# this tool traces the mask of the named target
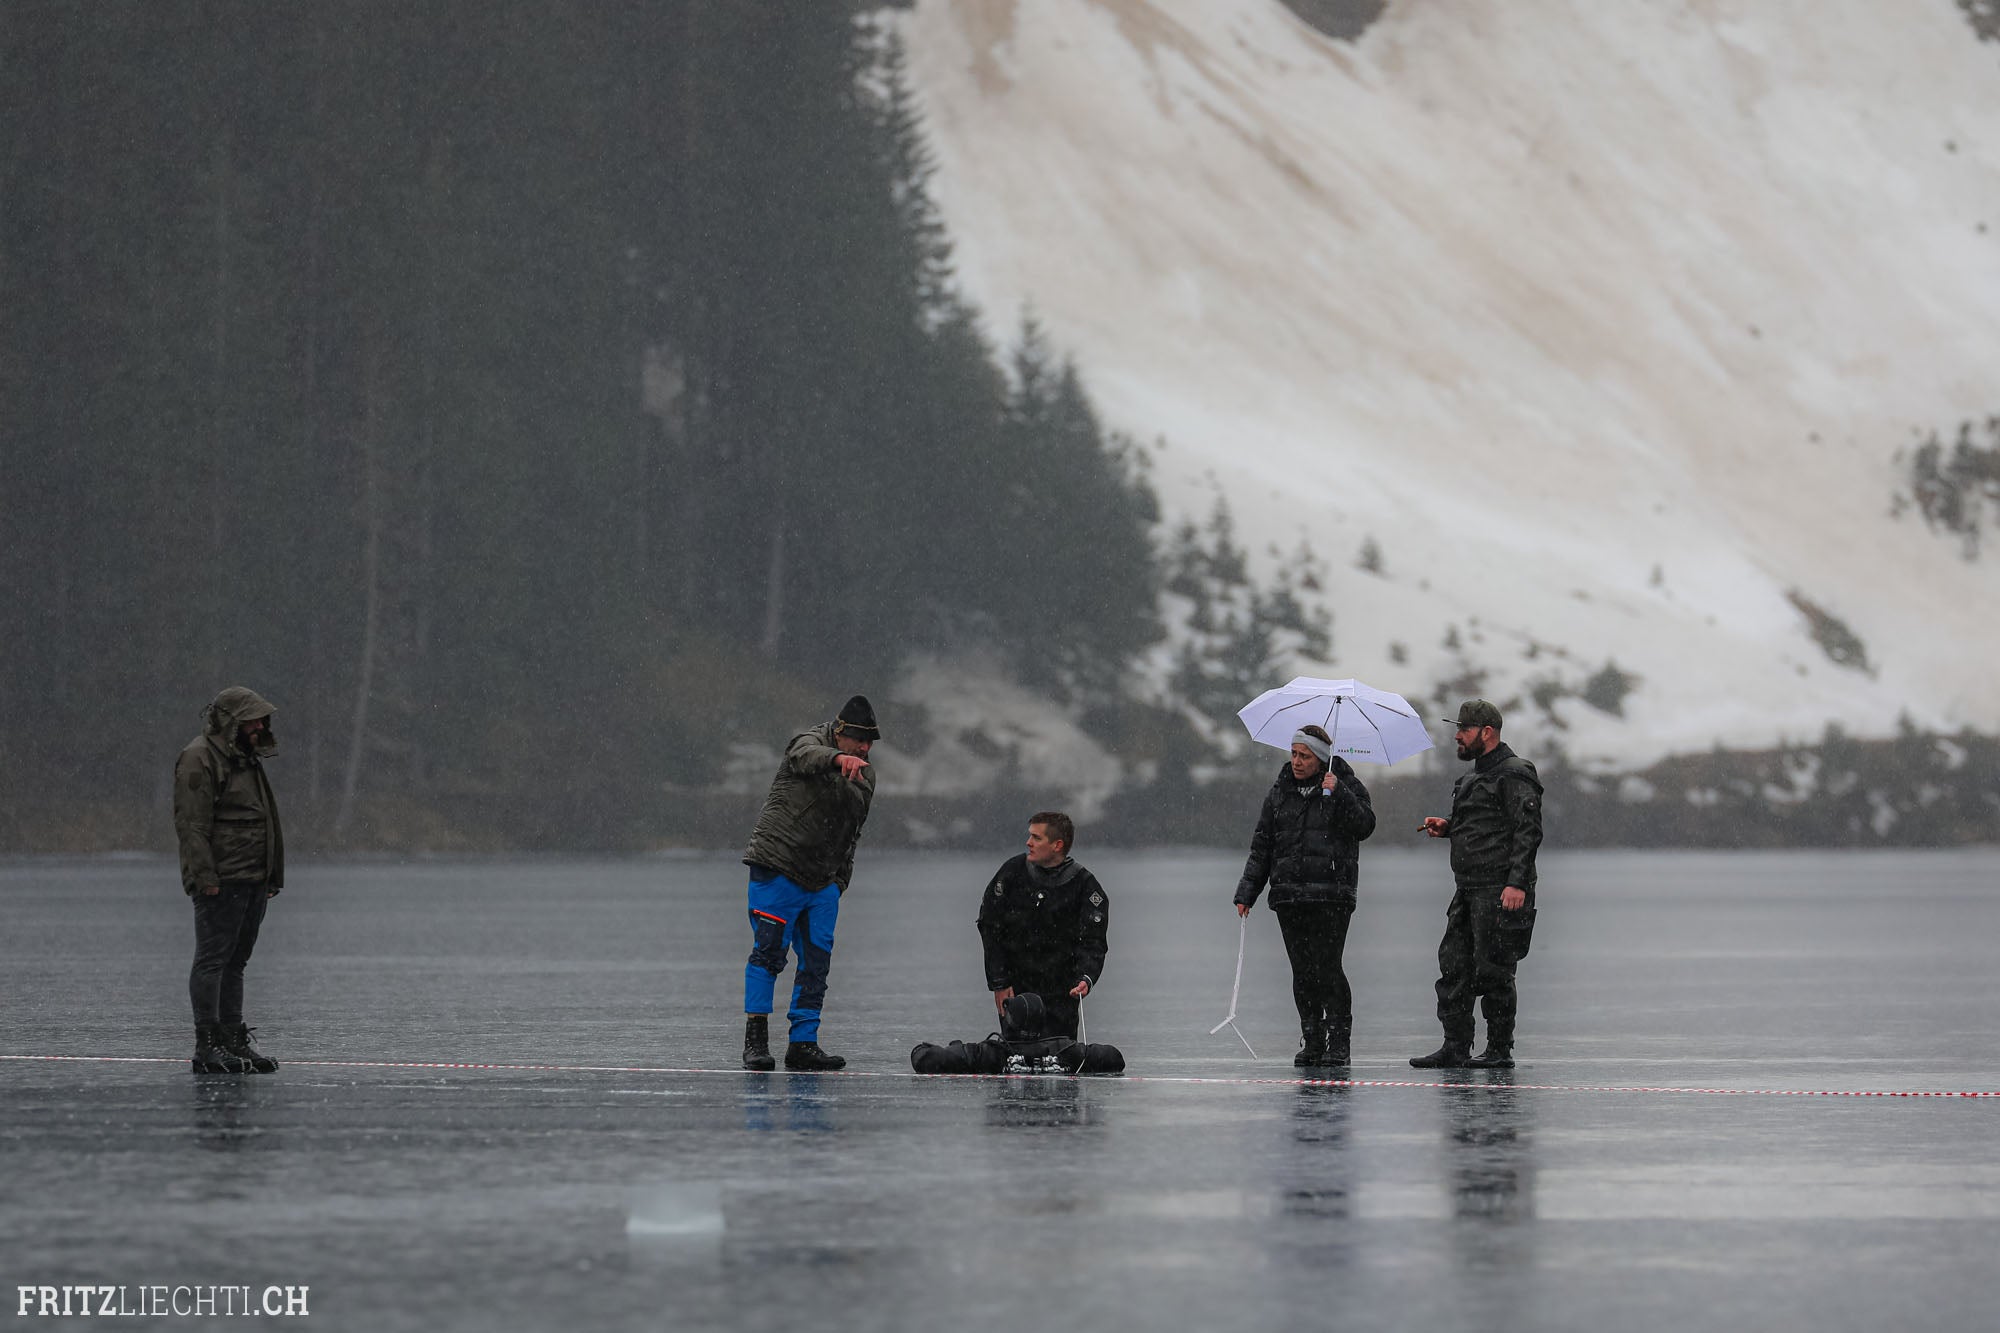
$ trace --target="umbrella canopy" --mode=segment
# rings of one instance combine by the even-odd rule
[[[1403,696],[1352,680],[1297,677],[1282,687],[1267,691],[1240,710],[1238,715],[1255,741],[1290,752],[1293,734],[1305,724],[1317,724],[1329,732],[1334,753],[1350,761],[1389,765],[1433,747],[1424,722]]]

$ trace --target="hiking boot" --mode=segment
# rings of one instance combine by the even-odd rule
[[[1292,1059],[1293,1067],[1307,1067],[1319,1063],[1319,1058],[1324,1042],[1324,1029],[1318,1024],[1305,1022],[1302,1026],[1302,1046]]]
[[[765,1072],[775,1070],[775,1061],[768,1050],[768,1015],[760,1014],[746,1015],[746,1021],[742,1057],[743,1069],[754,1071]]]
[[[802,1042],[789,1042],[783,1062],[787,1070],[811,1072],[839,1070],[845,1067],[846,1062],[843,1057],[830,1055],[822,1050],[816,1041]]]
[[[1480,1069],[1510,1069],[1514,1067],[1514,1062],[1511,1052],[1511,1045],[1496,1044],[1489,1041],[1486,1051],[1465,1061],[1465,1067]]]
[[[1324,1067],[1347,1067],[1350,1062],[1350,1024],[1332,1020],[1325,1029],[1318,1064]]]
[[[251,1065],[226,1047],[220,1024],[197,1023],[196,1044],[191,1063],[193,1072],[199,1074],[229,1073],[238,1074],[250,1071]]]
[[[1453,1041],[1448,1038],[1438,1050],[1425,1056],[1413,1057],[1409,1060],[1410,1066],[1418,1068],[1465,1068],[1470,1060],[1470,1043]]]
[[[262,1054],[251,1044],[250,1035],[255,1029],[239,1023],[221,1025],[220,1032],[225,1049],[231,1054],[248,1063],[251,1070],[258,1073],[273,1073],[280,1067],[276,1060]]]

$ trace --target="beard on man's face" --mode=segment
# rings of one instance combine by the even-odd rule
[[[1482,753],[1476,740],[1469,742],[1463,741],[1457,742],[1457,757],[1463,761],[1469,761],[1478,758]]]

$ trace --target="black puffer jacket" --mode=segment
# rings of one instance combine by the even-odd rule
[[[1273,909],[1295,903],[1353,905],[1357,898],[1359,843],[1374,832],[1375,818],[1368,791],[1345,760],[1335,756],[1330,763],[1338,783],[1332,793],[1323,793],[1318,776],[1303,784],[1293,776],[1288,760],[1265,799],[1248,859],[1233,902],[1252,906],[1268,881],[1271,888],[1270,903]]]

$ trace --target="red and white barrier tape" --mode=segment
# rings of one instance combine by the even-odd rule
[[[1258,1077],[1223,1077],[1127,1074],[1116,1077],[1115,1082],[1236,1086],[1308,1086],[1411,1089],[1438,1088],[1477,1091],[1531,1091],[1734,1096],[2000,1099],[2000,1090],[1905,1090],[1684,1087],[1657,1085],[1572,1085],[1507,1082],[1440,1081]],[[735,1068],[411,1061],[291,1060],[284,1061],[286,1068],[420,1070],[707,1075],[747,1076],[750,1072]],[[0,1062],[186,1064],[186,1059],[169,1057],[34,1055],[0,1055]],[[923,1075],[894,1071],[844,1070],[815,1075],[823,1077],[920,1079],[950,1078],[1005,1079],[1047,1077],[1042,1075]]]

